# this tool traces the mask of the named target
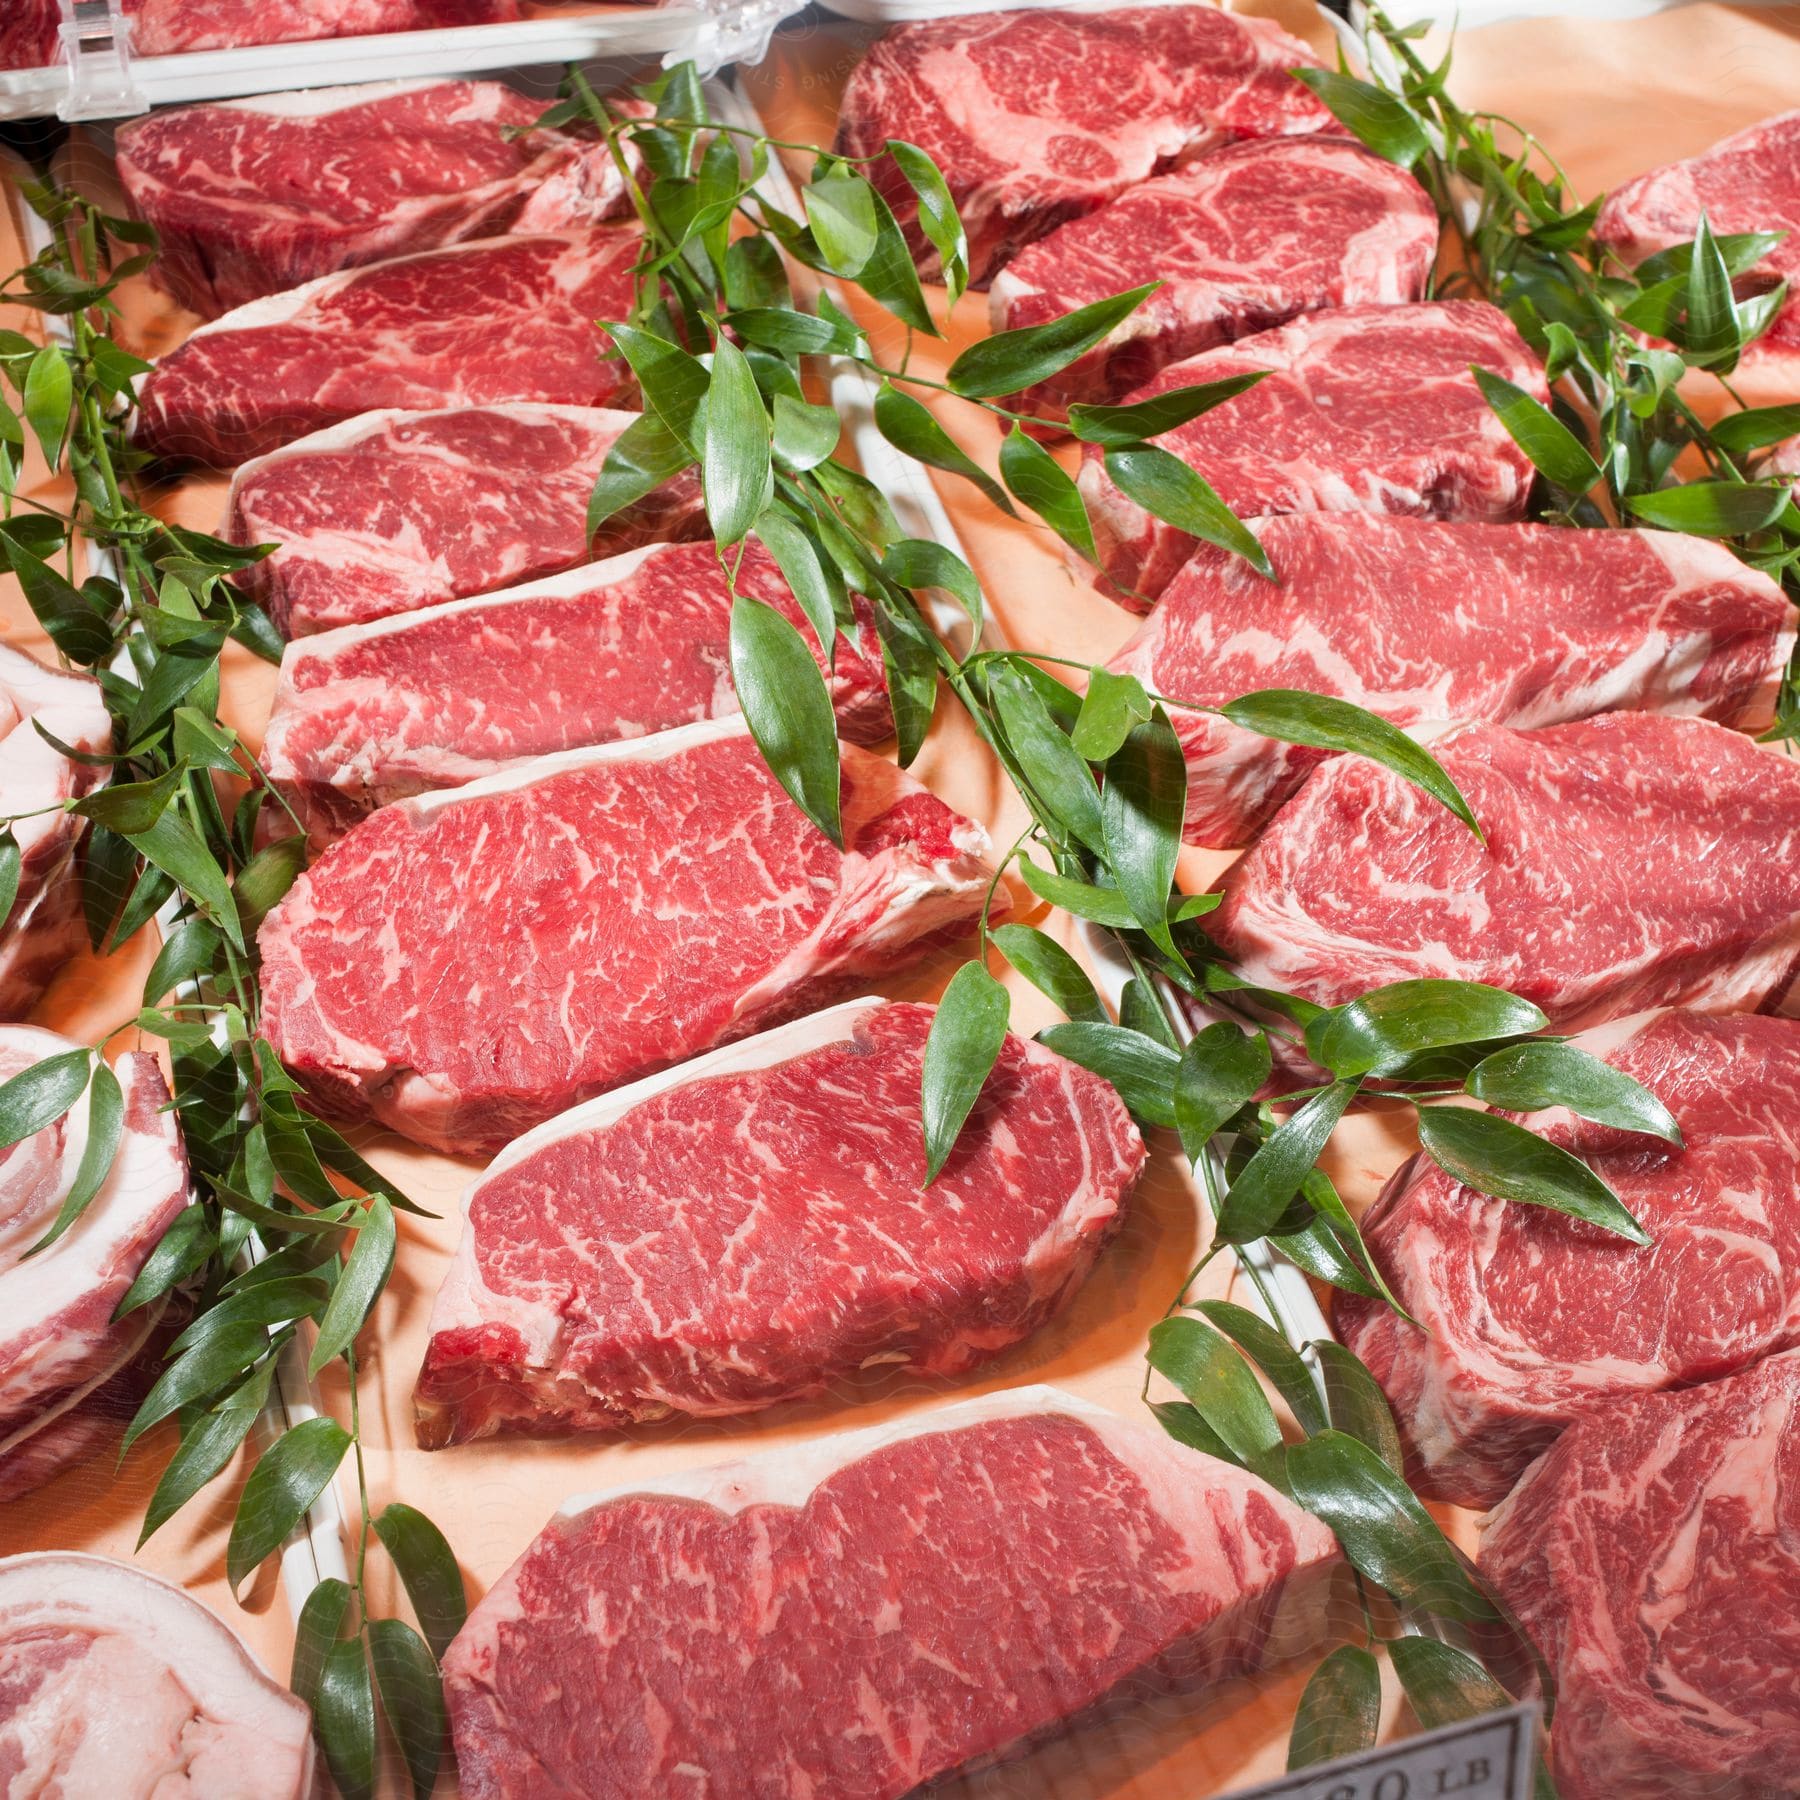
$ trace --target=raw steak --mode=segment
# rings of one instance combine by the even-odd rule
[[[633,299],[633,267],[641,241],[634,227],[617,226],[589,231],[487,239],[376,263],[250,303],[204,325],[142,379],[133,435],[152,452],[231,466],[361,412],[384,408],[412,411],[523,400],[604,407],[629,393],[628,371],[608,350],[595,321],[625,318]]]
[[[773,780],[741,720],[728,719],[536,760],[462,789],[398,802],[369,817],[306,872],[262,926],[265,1036],[318,1103],[351,1116],[371,1116],[419,1141],[455,1151],[491,1150],[575,1103],[813,1007],[836,989],[911,962],[931,943],[957,936],[978,917],[989,880],[985,835],[892,765],[853,747],[843,751],[843,854],[810,823]]]
[[[1789,1352],[1722,1381],[1621,1402],[1567,1432],[1493,1515],[1484,1535],[1480,1562],[1546,1656],[1559,1687],[1550,1763],[1562,1800],[1775,1800],[1792,1791],[1800,1748],[1800,1353]]]
[[[1581,531],[1526,524],[1441,524],[1369,514],[1299,514],[1254,522],[1281,585],[1276,590],[1243,559],[1209,548],[1198,553],[1172,582],[1152,615],[1107,667],[1138,676],[1152,692],[1214,706],[1259,688],[1294,688],[1346,698],[1408,729],[1436,721],[1485,721],[1529,729],[1612,709],[1701,714],[1751,728],[1768,723],[1777,683],[1794,645],[1795,612],[1777,584],[1714,543],[1658,530]],[[1187,837],[1217,849],[1246,844],[1328,753],[1267,739],[1213,714],[1172,713],[1189,766]]]
[[[1156,441],[1200,473],[1238,516],[1320,512],[1366,512],[1464,521],[1503,522],[1523,514],[1533,468],[1479,391],[1469,366],[1484,366],[1548,402],[1544,372],[1503,313],[1482,301],[1349,308],[1314,314],[1175,364],[1124,398],[1135,404],[1177,388],[1261,373],[1256,386]],[[1137,612],[1147,610],[1199,542],[1141,507],[1110,480],[1100,446],[1086,446],[1079,479],[1105,570],[1102,590]]]
[[[1491,1506],[1567,1425],[1611,1411],[1624,1396],[1709,1379],[1800,1343],[1800,1150],[1787,1123],[1800,1082],[1800,1021],[1671,1012],[1597,1028],[1582,1043],[1661,1096],[1679,1121],[1686,1148],[1551,1112],[1532,1121],[1534,1128],[1582,1156],[1603,1175],[1655,1241],[1644,1249],[1545,1209],[1490,1200],[1462,1186],[1422,1155],[1396,1173],[1364,1225],[1377,1263],[1418,1325],[1345,1294],[1336,1303],[1338,1334],[1372,1369],[1393,1403],[1422,1493],[1471,1507]]]
[[[119,0],[133,53],[145,56],[338,37],[516,21],[521,15],[518,0]],[[62,16],[59,0],[6,0],[17,16],[0,23],[0,68],[43,67],[61,59],[58,31]]]
[[[509,139],[506,128],[528,128],[544,108],[497,81],[396,82],[322,89],[169,109],[120,125],[116,135],[118,171],[135,213],[157,227],[161,247],[152,274],[178,301],[206,317],[351,266],[507,231],[536,232],[586,226],[631,210],[623,181],[606,145],[552,130]]]
[[[0,1152],[0,1493],[17,1493],[46,1479],[99,1446],[107,1420],[93,1416],[100,1389],[136,1358],[156,1326],[162,1308],[146,1306],[114,1324],[112,1313],[169,1225],[190,1199],[179,1128],[155,1057],[133,1053],[120,1058],[115,1067],[126,1105],[120,1148],[109,1175],[84,1212],[54,1244],[27,1259],[27,1253],[51,1226],[73,1181],[88,1139],[87,1102],[21,1143]],[[0,1027],[0,1079],[10,1079],[37,1063],[79,1047],[54,1033],[29,1027]],[[41,1439],[55,1444],[55,1455],[44,1455]]]
[[[74,761],[53,747],[34,726],[34,720],[65,746],[85,754],[105,754],[112,749],[112,725],[98,684],[86,676],[48,668],[12,647],[0,643],[0,816],[13,818],[12,834],[21,852],[21,873],[15,901],[0,928],[0,1022],[25,1018],[64,962],[85,942],[75,855],[86,821],[56,809],[102,785],[108,772],[102,767]]]
[[[150,1795],[187,1800],[304,1800],[312,1791],[313,1756],[308,1709],[265,1672],[234,1632],[198,1601],[134,1566],[105,1557],[55,1551],[0,1559],[0,1781],[9,1800],[52,1795],[68,1800]]]
[[[1335,1545],[1329,1531],[1257,1478],[1054,1389],[1036,1386],[568,1503],[475,1610],[445,1657],[446,1688],[466,1800],[537,1800],[554,1794],[625,1800],[684,1790],[772,1800],[807,1794],[846,1800],[897,1800],[950,1773],[999,1761],[1093,1713],[1174,1689],[1186,1694],[1300,1654],[1326,1637]]]
[[[468,1191],[462,1242],[436,1303],[416,1398],[419,1440],[430,1448],[511,1431],[601,1430],[664,1416],[734,1414],[841,1385],[860,1370],[893,1363],[936,1376],[959,1375],[1039,1329],[1081,1285],[1113,1231],[1145,1158],[1141,1138],[1110,1085],[1040,1046],[1010,1036],[949,1164],[926,1190],[920,1102],[923,1050],[935,1009],[864,999],[777,1029],[562,1115],[512,1145]]]
[[[319,636],[288,646],[261,757],[262,765],[321,845],[388,801],[473,781],[529,757],[650,733],[739,711],[728,658],[731,593],[711,542],[641,550],[533,584]],[[869,604],[860,600],[854,644],[838,637],[831,683],[842,733],[853,742],[879,744],[893,732],[879,638]],[[736,590],[776,606],[816,646],[811,627],[770,554],[752,543],[739,566]]]
[[[533,579],[586,561],[590,547],[585,525],[588,498],[609,448],[638,415],[598,408],[518,404],[431,412],[386,411],[363,414],[243,465],[233,476],[222,533],[235,544],[278,543],[274,554],[244,571],[240,579],[289,637],[353,625]],[[706,530],[698,478],[690,471],[609,520],[598,541],[612,551],[649,539],[690,537]]]
[[[1800,110],[1772,118],[1728,137],[1700,156],[1650,171],[1610,194],[1595,225],[1597,238],[1628,266],[1693,238],[1703,211],[1714,233],[1781,232],[1787,234],[1737,286],[1740,294],[1771,289],[1778,281],[1800,282]],[[1743,365],[1793,375],[1800,356],[1800,294],[1790,291],[1765,334],[1744,353]]]
[[[1307,313],[1344,305],[1401,303],[1420,299],[1435,256],[1438,223],[1430,198],[1410,175],[1345,138],[1312,137],[1239,144],[1126,192],[1099,210],[1060,228],[1016,256],[991,285],[990,307],[996,331],[1040,325],[1082,306],[1155,280],[1164,284],[1091,352],[1014,402],[1018,409],[1060,419],[1070,402],[1115,400],[1176,361]]]
[[[1489,983],[1531,999],[1565,1032],[1666,1004],[1719,1013],[1760,1008],[1781,998],[1800,959],[1800,895],[1791,874],[1800,846],[1800,767],[1715,723],[1639,713],[1611,713],[1526,733],[1488,725],[1462,727],[1431,745],[1487,831],[1485,847],[1440,803],[1363,758],[1335,758],[1315,772],[1251,851],[1225,874],[1223,903],[1208,926],[1248,980],[1331,1006],[1400,978],[1445,977]]]
[[[965,225],[974,285],[983,286],[1014,252],[1063,222],[1089,212],[1125,188],[1233,139],[1309,133],[1333,127],[1331,114],[1288,71],[1318,64],[1310,49],[1270,22],[1197,5],[1077,12],[1033,9],[901,24],[884,33],[853,72],[842,101],[837,147],[846,156],[875,156],[892,137],[929,151],[949,185]],[[918,229],[912,192],[888,158],[869,171],[905,225],[923,274],[940,276],[936,255]]]

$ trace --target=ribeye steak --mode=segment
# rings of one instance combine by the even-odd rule
[[[710,542],[643,549],[535,583],[301,640],[286,651],[260,762],[320,844],[346,830],[381,804],[440,788],[460,786],[530,757],[646,734],[739,711],[729,658],[730,588]],[[842,734],[854,743],[879,744],[893,732],[879,637],[870,606],[859,599],[854,642],[840,634],[833,648],[831,685]],[[739,562],[735,590],[776,607],[817,648],[811,625],[769,553],[752,542]]]
[[[595,320],[627,317],[633,298],[633,268],[641,240],[633,227],[613,226],[586,231],[484,239],[371,264],[244,305],[199,328],[142,379],[134,433],[153,452],[231,466],[359,413],[386,407],[412,411],[523,400],[606,407],[631,391],[626,367],[608,348]]]
[[[554,1793],[623,1800],[687,1789],[767,1800],[810,1794],[844,1800],[897,1800],[954,1771],[996,1762],[1102,1708],[1173,1689],[1187,1694],[1304,1652],[1325,1636],[1335,1546],[1330,1532],[1256,1477],[1049,1387],[1024,1389],[568,1503],[478,1606],[446,1656],[445,1675],[459,1767],[467,1800],[517,1800]]]
[[[1800,957],[1800,894],[1790,872],[1800,848],[1800,772],[1790,760],[1706,720],[1618,712],[1534,731],[1464,726],[1431,744],[1487,832],[1484,845],[1440,803],[1365,759],[1340,756],[1319,768],[1222,882],[1226,898],[1207,926],[1249,980],[1332,1006],[1383,983],[1422,976],[1483,981],[1531,999],[1565,1032],[1666,1004],[1719,1013],[1760,1008],[1785,993]]]
[[[991,285],[990,306],[995,330],[1041,325],[1090,303],[1153,281],[1164,283],[1097,347],[1017,400],[1020,410],[1061,418],[1070,402],[1110,401],[1143,384],[1168,364],[1307,313],[1345,305],[1400,303],[1420,299],[1434,258],[1439,224],[1430,198],[1409,174],[1345,138],[1310,137],[1237,144],[1125,192],[1097,211],[1060,227],[1015,257]]]
[[[891,137],[929,151],[949,185],[965,226],[974,285],[984,286],[1014,252],[1065,221],[1085,214],[1128,187],[1234,139],[1317,132],[1332,127],[1332,116],[1289,71],[1317,63],[1307,47],[1267,20],[1237,16],[1203,4],[1083,12],[1029,9],[896,25],[878,40],[852,74],[843,98],[837,144],[844,155],[877,156]],[[870,172],[907,229],[923,274],[941,275],[934,252],[916,225],[916,201],[898,170],[884,157]]]
[[[467,1193],[463,1239],[436,1303],[416,1401],[421,1442],[433,1447],[511,1431],[605,1430],[639,1420],[742,1412],[847,1384],[861,1369],[896,1364],[937,1377],[960,1374],[1039,1329],[1081,1284],[1116,1227],[1145,1155],[1136,1127],[1107,1083],[1037,1045],[1010,1036],[948,1165],[927,1190],[919,1093],[932,1007],[859,1000],[776,1029],[559,1116],[509,1147]]]
[[[420,1141],[454,1150],[491,1150],[570,1105],[814,1006],[845,985],[913,961],[929,943],[961,934],[978,916],[989,879],[985,835],[892,765],[850,746],[843,751],[843,853],[807,820],[770,774],[741,720],[727,719],[529,762],[468,787],[397,802],[361,823],[307,871],[262,925],[265,1035],[318,1103],[355,1116],[372,1116]]]
[[[1800,1760],[1800,1351],[1769,1358],[1748,1371],[1695,1387],[1623,1401],[1571,1429],[1529,1472],[1488,1522],[1479,1560],[1549,1662],[1558,1689],[1550,1761],[1563,1800],[1773,1800],[1791,1788]]]
[[[1243,375],[1260,375],[1255,386],[1212,411],[1158,437],[1157,444],[1200,473],[1239,517],[1312,512],[1361,512],[1496,523],[1523,513],[1533,468],[1478,389],[1470,371],[1478,363],[1548,402],[1543,370],[1503,313],[1484,302],[1349,307],[1310,315],[1170,366],[1124,399],[1131,405],[1176,389]],[[1080,479],[1105,571],[1104,591],[1134,610],[1145,611],[1197,547],[1197,540],[1133,502],[1106,474],[1101,446],[1085,446]]]
[[[88,1103],[0,1154],[0,1499],[24,1491],[97,1449],[124,1424],[99,1391],[139,1355],[164,1308],[152,1304],[113,1322],[118,1303],[190,1195],[180,1133],[157,1062],[151,1055],[132,1053],[119,1058],[115,1070],[124,1097],[124,1126],[112,1170],[79,1218],[48,1248],[26,1255],[51,1226],[73,1182],[88,1140]],[[52,1032],[24,1026],[0,1027],[0,1079],[9,1079],[48,1058],[79,1047]]]
[[[20,886],[0,930],[0,1022],[25,1018],[62,965],[85,941],[75,855],[86,821],[60,810],[64,803],[87,794],[107,779],[104,767],[67,758],[34,728],[34,719],[59,742],[84,755],[106,754],[112,749],[112,726],[99,685],[84,675],[48,668],[16,649],[0,643],[0,815],[13,819],[12,834],[21,854]]]
[[[1532,1120],[1535,1129],[1590,1161],[1654,1239],[1646,1248],[1541,1208],[1492,1200],[1463,1187],[1422,1155],[1395,1174],[1365,1226],[1376,1261],[1417,1326],[1379,1305],[1340,1295],[1336,1315],[1340,1337],[1372,1368],[1394,1406],[1421,1492],[1467,1506],[1492,1506],[1565,1426],[1611,1412],[1621,1397],[1711,1378],[1800,1343],[1800,1151],[1786,1122],[1800,1083],[1800,1022],[1764,1017],[1717,1018],[1678,1011],[1598,1027],[1582,1043],[1664,1099],[1686,1139],[1681,1148],[1556,1112]]]
[[[1526,524],[1447,524],[1376,514],[1312,513],[1253,522],[1281,585],[1276,589],[1240,557],[1207,547],[1184,566],[1136,636],[1107,665],[1165,696],[1215,706],[1260,687],[1302,689],[1350,700],[1409,730],[1431,722],[1488,722],[1529,729],[1612,709],[1696,714],[1755,729],[1769,722],[1777,682],[1794,647],[1795,611],[1775,582],[1718,545],[1665,531],[1584,531]],[[1262,737],[1213,714],[1172,713],[1189,765],[1187,836],[1194,843],[1225,849],[1246,844],[1327,753]]]
[[[305,437],[241,466],[233,476],[222,533],[235,544],[278,544],[275,553],[245,570],[238,580],[263,604],[285,636],[296,637],[365,622],[552,574],[585,561],[591,549],[585,524],[588,497],[609,449],[639,415],[592,407],[514,404],[424,412],[372,411]],[[609,520],[598,540],[605,550],[623,550],[640,541],[693,536],[705,530],[699,480],[689,471]]]
[[[0,1558],[0,1778],[9,1797],[52,1796],[73,1800],[152,1793],[185,1800],[308,1800],[314,1761],[308,1709],[265,1671],[233,1631],[199,1601],[127,1562],[85,1554],[54,1552]]]
[[[549,129],[510,139],[506,128],[528,128],[543,108],[499,81],[394,81],[171,108],[122,124],[116,134],[118,170],[135,213],[158,227],[159,253],[151,274],[181,303],[206,317],[352,266],[506,231],[541,232],[588,226],[631,210],[623,180],[606,146]]]

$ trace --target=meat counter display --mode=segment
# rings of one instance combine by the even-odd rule
[[[1463,34],[1445,88],[1434,45],[1362,17],[1345,74],[1322,15],[1248,16],[1175,2],[861,26],[809,17],[722,85],[692,69],[465,75],[179,107],[76,134],[17,193],[0,419],[10,729],[2,741],[0,1295],[0,1793],[377,1794],[1154,1800],[1230,1791],[1530,1700],[1547,1726],[1540,1780],[1575,1798],[1784,1793],[1800,1760],[1794,1296],[1796,967],[1792,449],[1800,398],[1783,391],[1786,15],[1702,8],[1624,27],[1536,22]]]

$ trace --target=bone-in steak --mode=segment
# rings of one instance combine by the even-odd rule
[[[1643,1248],[1545,1209],[1488,1199],[1462,1186],[1422,1155],[1395,1175],[1365,1225],[1373,1255],[1416,1326],[1380,1304],[1340,1295],[1336,1316],[1340,1336],[1373,1370],[1393,1404],[1421,1491],[1465,1506],[1491,1506],[1566,1425],[1613,1409],[1619,1397],[1715,1377],[1800,1342],[1800,1154],[1787,1122],[1800,1082],[1800,1022],[1762,1017],[1716,1018],[1679,1011],[1597,1028],[1582,1043],[1662,1097],[1681,1125],[1683,1147],[1553,1113],[1532,1120],[1534,1128],[1582,1156],[1609,1182],[1654,1241]]]
[[[1482,301],[1346,308],[1314,314],[1177,363],[1124,398],[1131,405],[1171,390],[1249,374],[1262,377],[1247,392],[1156,439],[1158,444],[1201,474],[1240,517],[1291,513],[1356,511],[1477,522],[1507,521],[1523,512],[1533,467],[1475,386],[1470,365],[1482,365],[1548,402],[1544,372],[1503,313]],[[1089,445],[1079,475],[1105,573],[1104,591],[1134,610],[1145,611],[1197,547],[1197,540],[1132,501],[1106,474],[1102,447]]]
[[[837,148],[850,156],[877,156],[890,137],[920,146],[933,156],[957,203],[967,233],[972,279],[983,286],[1015,250],[1133,185],[1229,140],[1314,132],[1332,127],[1332,116],[1289,71],[1318,62],[1305,45],[1267,21],[1194,4],[1083,12],[1032,9],[897,25],[879,39],[850,77],[842,103]],[[916,226],[916,202],[903,178],[885,157],[869,171],[907,228],[924,274],[938,274],[937,258]]]
[[[781,791],[740,720],[728,719],[533,761],[465,788],[398,802],[364,820],[305,873],[263,924],[264,1034],[320,1105],[379,1120],[423,1142],[455,1150],[493,1149],[576,1102],[818,1005],[842,987],[913,961],[930,942],[960,934],[977,918],[989,880],[985,835],[888,762],[846,746],[843,766],[843,853]]]
[[[1163,282],[1103,343],[1015,402],[1021,410],[1059,418],[1071,401],[1109,401],[1144,383],[1169,363],[1324,308],[1361,304],[1392,304],[1420,299],[1435,253],[1439,223],[1430,198],[1409,174],[1345,138],[1311,137],[1238,144],[1129,190],[1094,213],[1064,225],[1019,254],[993,282],[989,300],[996,330],[1040,325],[1090,303],[1151,282]]]
[[[1260,687],[1301,689],[1348,699],[1409,730],[1426,722],[1487,722],[1532,728],[1613,709],[1701,714],[1752,729],[1767,723],[1776,686],[1794,645],[1795,612],[1775,582],[1714,543],[1661,531],[1582,531],[1524,524],[1442,524],[1370,514],[1311,514],[1255,521],[1254,528],[1277,574],[1278,590],[1241,558],[1206,547],[1181,569],[1138,634],[1107,664],[1167,696],[1215,707]],[[1187,836],[1194,843],[1225,849],[1246,844],[1327,752],[1268,739],[1210,713],[1173,712],[1189,768]]]
[[[1792,1788],[1800,1756],[1800,1412],[1800,1352],[1702,1386],[1622,1401],[1568,1431],[1494,1514],[1484,1533],[1480,1562],[1545,1656],[1558,1687],[1550,1766],[1563,1800],[1771,1800]]]
[[[445,1658],[446,1684],[463,1790],[470,1800],[518,1800],[555,1793],[624,1800],[688,1788],[772,1800],[797,1794],[897,1800],[950,1773],[999,1761],[1084,1714],[1171,1687],[1186,1694],[1301,1653],[1325,1636],[1335,1547],[1329,1531],[1259,1479],[1051,1388],[1031,1388],[568,1503],[475,1610]]]
[[[588,498],[608,450],[639,415],[599,408],[516,404],[429,412],[373,411],[308,436],[240,467],[232,478],[223,533],[233,543],[280,546],[238,577],[290,638],[357,624],[547,575],[585,561],[590,549],[585,522]],[[693,536],[705,529],[699,482],[689,471],[607,522],[599,541],[609,551],[647,540]]]
[[[395,81],[164,109],[117,128],[118,171],[135,212],[157,227],[160,248],[152,274],[178,301],[207,317],[351,266],[501,232],[555,230],[589,225],[630,210],[623,181],[607,147],[550,130],[509,138],[506,130],[529,128],[543,108],[498,81]]]
[[[1800,768],[1710,721],[1635,713],[1610,713],[1526,733],[1495,726],[1465,726],[1431,745],[1487,832],[1484,845],[1439,802],[1363,758],[1338,757],[1319,768],[1224,880],[1225,901],[1207,925],[1249,980],[1331,1006],[1394,980],[1436,976],[1486,982],[1533,1000],[1565,1031],[1663,1005],[1717,1012],[1756,1009],[1785,993],[1800,957],[1800,898],[1791,871],[1800,842]]]
[[[521,400],[604,407],[629,392],[628,371],[608,349],[595,320],[626,318],[633,300],[633,266],[641,240],[635,229],[618,225],[586,231],[484,239],[368,265],[244,305],[201,327],[143,378],[134,430],[137,441],[153,452],[231,466],[361,412],[384,408],[416,411]]]
[[[540,582],[302,640],[286,650],[261,762],[319,843],[341,833],[382,804],[435,789],[460,786],[526,758],[650,733],[739,711],[728,658],[731,595],[712,543],[644,549]],[[893,729],[873,611],[860,598],[854,643],[840,634],[834,646],[830,681],[842,734],[854,743],[880,744]],[[770,554],[752,542],[739,562],[734,589],[781,610],[818,651],[811,626]]]
[[[463,1239],[435,1306],[417,1401],[420,1441],[434,1447],[503,1432],[609,1428],[644,1419],[743,1412],[839,1384],[870,1366],[898,1364],[934,1376],[958,1375],[1039,1329],[1080,1285],[1115,1227],[1145,1155],[1137,1130],[1109,1085],[1042,1047],[1010,1036],[947,1166],[927,1189],[921,1123],[921,1071],[932,1007],[859,1000],[777,1029],[560,1116],[511,1146],[468,1191]]]

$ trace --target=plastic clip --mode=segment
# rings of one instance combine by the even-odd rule
[[[117,0],[63,0],[65,18],[60,31],[69,78],[68,90],[57,108],[57,116],[68,123],[140,114],[148,108],[134,81],[126,23]]]
[[[691,52],[672,53],[664,59],[667,66],[692,54],[702,76],[709,76],[734,63],[754,64],[766,55],[775,26],[802,10],[806,0],[700,0],[700,9],[706,20],[701,45]]]

